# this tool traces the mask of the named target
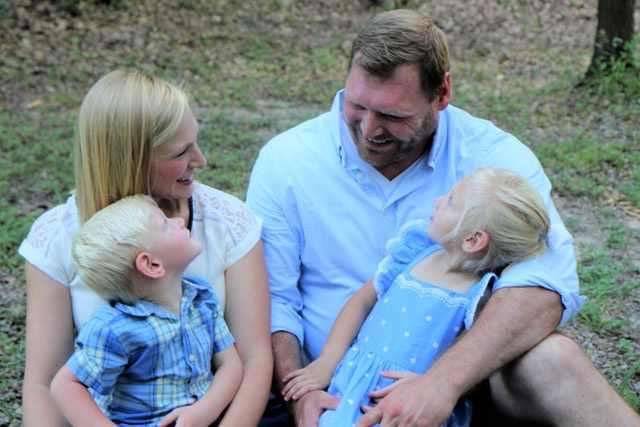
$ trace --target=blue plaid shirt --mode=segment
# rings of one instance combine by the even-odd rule
[[[232,345],[234,341],[225,322],[216,297],[207,283],[203,279],[185,277],[183,281],[183,292],[180,317],[167,310],[147,301],[140,301],[134,305],[117,304],[105,304],[85,324],[76,340],[77,347],[67,364],[79,381],[86,385],[100,408],[111,420],[120,425],[156,425],[168,412],[178,407],[193,404],[207,391],[212,381],[211,362],[213,353],[221,351]]]

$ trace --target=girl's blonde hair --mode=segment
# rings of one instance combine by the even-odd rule
[[[77,122],[75,141],[75,172],[76,194],[79,217],[81,223],[109,204],[124,197],[139,194],[151,195],[150,170],[152,150],[165,143],[175,135],[188,107],[188,98],[181,89],[159,78],[135,70],[131,71],[114,71],[101,78],[90,90],[83,101]]]
[[[71,254],[77,268],[77,273],[87,286],[103,299],[112,302],[118,301],[128,304],[134,304],[138,299],[135,287],[132,281],[133,275],[136,270],[135,261],[139,253],[150,250],[150,238],[149,225],[152,207],[157,205],[149,196],[137,195],[120,199],[97,212],[82,225],[73,240]]]
[[[458,242],[479,230],[483,230],[489,235],[489,243],[486,248],[472,255],[463,265],[463,270],[474,275],[481,275],[490,271],[498,271],[512,263],[535,257],[547,249],[546,238],[550,225],[549,215],[543,200],[532,184],[518,174],[505,169],[489,168],[478,168],[472,175],[462,215],[457,225],[449,235]]]

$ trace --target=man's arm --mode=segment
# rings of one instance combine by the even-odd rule
[[[353,295],[342,308],[332,327],[327,339],[318,358],[302,369],[293,371],[282,379],[287,383],[283,390],[285,401],[292,399],[297,400],[309,391],[326,389],[329,384],[337,366],[356,337],[365,319],[370,312],[377,299],[377,295],[372,278]]]
[[[316,426],[319,419],[325,409],[335,409],[339,403],[339,399],[321,390],[315,390],[306,394],[298,400],[290,400],[285,403],[289,411],[294,417],[297,426]],[[275,379],[278,390],[282,390],[284,385],[282,380],[287,374],[303,367],[301,356],[300,346],[296,337],[288,332],[276,332],[272,334],[272,341],[275,365]]]
[[[262,237],[271,293],[272,310],[271,323],[275,383],[279,391],[283,386],[282,379],[290,372],[303,367],[301,356],[301,348],[303,337],[303,326],[299,313],[302,308],[302,300],[298,286],[300,275],[300,261],[301,251],[298,233],[292,228],[297,224],[296,215],[295,200],[289,200],[287,194],[287,184],[283,181],[282,167],[277,165],[277,158],[272,162],[269,144],[260,153],[252,171],[248,189],[246,203],[253,212],[263,220]],[[316,425],[323,409],[337,407],[337,400],[323,391],[314,391],[295,402],[288,402],[287,408],[295,416],[297,426]]]
[[[551,333],[561,318],[563,308],[558,294],[538,287],[514,287],[500,289],[493,294],[471,330],[446,351],[426,373],[415,380],[397,386],[360,420],[357,426],[371,426],[378,422],[383,426],[393,422],[404,422],[408,425],[440,425],[446,421],[460,397],[481,381],[535,345]],[[380,393],[373,392],[371,397],[383,397]]]

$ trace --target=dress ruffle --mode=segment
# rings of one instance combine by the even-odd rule
[[[374,276],[373,284],[379,297],[387,291],[395,279],[404,269],[411,262],[428,246],[434,245],[434,241],[429,237],[426,231],[427,225],[426,221],[421,219],[408,222],[402,226],[396,237],[390,239],[387,243],[387,256],[379,263],[378,268]]]

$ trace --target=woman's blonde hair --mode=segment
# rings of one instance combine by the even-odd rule
[[[150,170],[152,150],[165,143],[175,135],[188,107],[188,98],[183,90],[159,78],[135,70],[131,71],[114,71],[101,78],[90,90],[83,101],[77,122],[75,141],[75,174],[76,194],[79,217],[81,223],[109,204],[124,197],[136,194],[151,195]]]
[[[547,249],[546,238],[550,225],[549,215],[543,200],[533,185],[519,175],[509,170],[493,168],[478,168],[472,175],[462,215],[457,225],[450,234],[451,238],[458,242],[479,230],[483,230],[489,235],[489,243],[485,249],[474,254],[463,265],[463,270],[475,275],[481,275],[490,271],[499,271],[510,264],[537,256]]]
[[[134,304],[138,299],[135,287],[132,282],[133,275],[136,270],[135,262],[139,253],[150,250],[150,238],[149,225],[152,207],[157,205],[149,196],[137,195],[120,199],[97,212],[82,225],[73,240],[71,254],[79,276],[97,295],[109,302],[119,301],[128,304]]]

